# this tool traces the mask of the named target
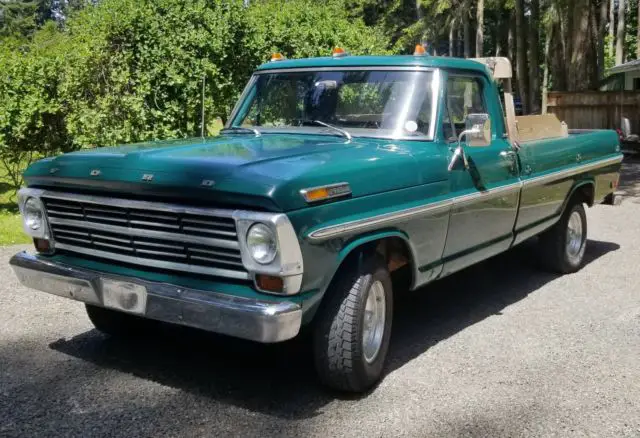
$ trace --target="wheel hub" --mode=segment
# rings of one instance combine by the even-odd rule
[[[364,358],[369,363],[373,362],[377,356],[381,346],[384,333],[386,310],[384,287],[380,281],[375,281],[369,289],[366,299],[364,317],[362,344]]]
[[[574,210],[569,218],[567,229],[566,250],[569,257],[574,258],[578,257],[582,248],[584,242],[582,218],[578,212]]]

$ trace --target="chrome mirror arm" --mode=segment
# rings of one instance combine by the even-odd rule
[[[460,146],[463,138],[468,135],[470,135],[477,134],[481,132],[480,128],[476,126],[472,127],[474,128],[463,130],[458,137],[458,146]]]
[[[480,133],[480,129],[474,126],[472,129],[465,130],[461,132],[458,138],[457,146],[455,150],[451,160],[448,166],[448,171],[451,172],[457,161],[460,157],[462,158],[465,170],[469,168],[468,161],[462,144],[462,140],[465,136]]]

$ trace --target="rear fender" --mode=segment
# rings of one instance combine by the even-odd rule
[[[574,198],[578,196],[582,197],[582,202],[586,203],[590,207],[594,206],[595,194],[595,180],[592,178],[581,180],[575,183],[565,200],[562,207],[559,217],[561,216]]]

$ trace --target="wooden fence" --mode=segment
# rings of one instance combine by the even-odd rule
[[[632,133],[640,134],[640,91],[583,91],[579,92],[547,92],[547,112],[555,114],[561,121],[565,121],[570,129],[615,129],[621,127],[621,120],[623,116],[629,119]]]

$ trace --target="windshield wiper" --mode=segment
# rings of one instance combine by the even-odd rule
[[[261,135],[260,131],[254,128],[248,127],[235,127],[231,126],[233,127],[224,128],[220,130],[220,133],[240,133],[244,132],[249,133],[249,132],[253,133],[256,137],[260,137]]]
[[[319,120],[314,120],[310,119],[308,120],[303,120],[303,124],[305,122],[315,123],[322,126],[332,129],[339,133],[345,137],[351,142],[352,138],[351,134],[347,131],[343,129],[339,128],[335,126]]]

